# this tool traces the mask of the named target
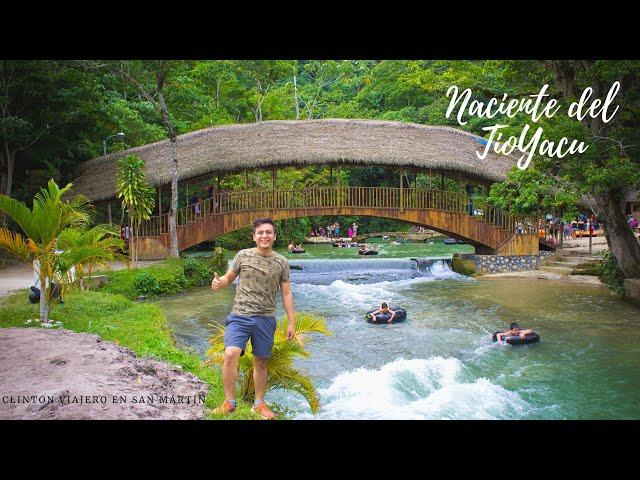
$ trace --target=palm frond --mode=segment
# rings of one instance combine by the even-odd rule
[[[21,235],[15,232],[13,232],[5,228],[0,228],[0,248],[4,249],[22,260],[29,261],[33,259],[33,252],[28,240],[27,240]]]
[[[9,216],[16,222],[25,233],[27,237],[32,237],[33,230],[36,223],[31,211],[24,203],[6,195],[0,195],[0,210],[4,211]]]
[[[269,378],[268,389],[282,389],[295,391],[301,394],[307,401],[313,413],[317,412],[319,405],[318,395],[309,377],[293,368],[293,363],[296,357],[308,358],[311,354],[304,348],[310,338],[308,334],[313,332],[331,335],[326,325],[326,320],[316,315],[304,313],[296,313],[296,334],[293,341],[287,341],[286,336],[286,320],[283,316],[278,322],[275,335],[273,348],[268,363]],[[246,346],[245,355],[239,359],[239,392],[245,400],[250,400],[256,391],[253,382],[253,356],[250,342]],[[208,340],[210,347],[206,352],[208,365],[221,365],[223,361],[224,339],[225,326],[220,324],[209,324],[214,328],[214,332]]]
[[[270,389],[281,389],[294,391],[300,394],[306,399],[313,414],[315,415],[320,405],[318,392],[309,377],[297,371],[293,370],[287,373],[289,374],[280,376],[269,373],[269,385]]]

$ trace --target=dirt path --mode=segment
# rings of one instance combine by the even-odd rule
[[[78,333],[63,329],[51,330],[40,328],[7,328],[0,331],[0,419],[204,419],[204,400],[209,385],[179,367],[154,360],[137,358],[130,350],[102,340],[96,335]]]

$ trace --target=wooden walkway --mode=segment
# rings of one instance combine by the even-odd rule
[[[314,216],[372,216],[407,221],[467,242],[475,246],[477,253],[512,255],[538,254],[538,238],[531,234],[516,234],[516,222],[521,220],[497,208],[485,205],[480,208],[475,204],[471,207],[468,197],[460,193],[431,189],[376,187],[356,187],[334,186],[287,190],[273,189],[222,192],[200,202],[200,211],[193,205],[178,210],[178,242],[180,251],[202,242],[214,239],[219,236],[251,225],[257,217],[270,217],[276,220]],[[139,259],[167,258],[169,250],[168,214],[152,218],[143,224],[140,232]]]

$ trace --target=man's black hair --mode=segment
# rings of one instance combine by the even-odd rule
[[[510,325],[510,329],[518,329],[520,328],[518,324],[514,322],[513,321]]]
[[[384,308],[388,308],[388,306],[387,302],[382,302],[381,307]]]
[[[270,218],[263,217],[256,219],[253,224],[253,234],[260,225],[265,224],[270,224],[272,225],[274,230],[274,235],[276,232],[276,227],[274,221]]]

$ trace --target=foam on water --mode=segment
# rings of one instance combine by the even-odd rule
[[[339,280],[351,283],[364,284],[371,284],[387,282],[401,282],[407,279],[419,278],[467,280],[469,278],[451,271],[448,259],[437,258],[433,259],[424,258],[416,259],[404,258],[400,259],[350,260],[333,260],[329,261],[309,260],[302,260],[291,264],[292,284],[300,284],[327,285]]]
[[[472,381],[464,381],[461,360],[453,358],[431,357],[427,359],[398,359],[377,369],[361,368],[338,375],[327,388],[319,389],[322,407],[315,417],[309,413],[300,414],[297,418],[302,419],[476,419],[517,418],[530,409],[529,405],[515,393],[508,391],[484,378],[479,378]]]

